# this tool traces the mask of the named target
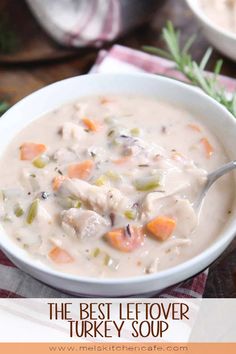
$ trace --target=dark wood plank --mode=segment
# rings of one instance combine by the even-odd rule
[[[21,63],[38,60],[45,60],[63,58],[72,56],[77,51],[72,48],[65,48],[59,45],[54,41],[41,29],[40,25],[36,22],[24,0],[0,0],[0,21],[6,22],[7,29],[10,28],[16,38],[16,44],[17,42],[16,50],[11,53],[0,53],[0,62],[16,63],[23,62]]]

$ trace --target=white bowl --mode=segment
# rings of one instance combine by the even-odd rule
[[[204,124],[220,139],[230,159],[235,158],[236,144],[236,121],[226,109],[197,89],[189,85],[168,78],[145,74],[135,74],[131,75],[123,74],[93,74],[67,79],[48,86],[26,97],[10,109],[0,120],[1,139],[0,144],[0,156],[4,151],[5,147],[22,128],[43,114],[65,103],[86,95],[121,94],[125,95],[129,94],[144,95],[173,103],[177,103],[202,118]],[[109,279],[102,279],[78,276],[62,273],[55,270],[37,260],[33,260],[27,252],[16,245],[1,227],[0,245],[4,253],[22,270],[45,283],[69,293],[91,296],[125,296],[142,294],[160,290],[193,276],[207,267],[219,256],[233,239],[236,229],[236,206],[234,206],[230,217],[223,230],[212,244],[200,254],[193,258],[172,268],[153,274],[129,278]]]
[[[204,34],[209,41],[215,47],[224,55],[232,59],[232,60],[236,60],[236,34],[233,33],[222,28],[209,19],[208,17],[201,8],[198,0],[185,0],[191,10],[201,25]]]

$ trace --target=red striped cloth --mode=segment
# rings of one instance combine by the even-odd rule
[[[78,47],[89,47],[87,46],[101,47],[104,43],[113,41],[125,33],[142,24],[148,22],[160,5],[158,1],[154,0],[142,1],[116,0],[96,0],[92,1],[84,0],[62,0],[58,1],[26,0],[34,16],[45,31],[56,41],[63,45]]]
[[[173,63],[164,59],[152,56],[148,54],[117,45],[115,45],[108,51],[100,51],[96,62],[91,71],[104,73],[111,72],[148,72],[171,76],[171,77],[183,79],[182,75],[175,71]],[[42,298],[59,297],[68,297],[68,295],[52,288],[39,282],[15,267],[0,250],[0,297],[37,297]],[[158,294],[150,294],[148,296],[165,298],[169,297],[186,298],[197,298],[202,297],[204,291],[207,278],[207,270],[196,276],[181,283],[164,290]],[[230,92],[236,89],[236,80],[231,79],[226,77],[221,77],[222,81],[228,88]]]

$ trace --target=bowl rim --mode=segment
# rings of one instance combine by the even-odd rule
[[[22,251],[22,250],[10,237],[0,238],[0,249],[13,259],[13,264],[15,259],[19,262],[36,271],[59,279],[81,283],[103,285],[112,285],[129,284],[133,285],[141,282],[142,283],[164,279],[179,273],[183,272],[187,269],[195,266],[208,258],[212,254],[216,253],[218,249],[221,249],[226,244],[232,241],[232,236],[236,231],[236,218],[231,221],[224,231],[220,231],[213,243],[197,255],[183,262],[171,267],[155,273],[129,277],[111,278],[98,278],[73,274],[61,272],[38,260],[35,262],[25,250],[26,257],[24,258],[13,252],[14,248]],[[236,120],[230,112],[218,102],[195,87],[184,82],[161,75],[145,73],[115,73],[117,74],[92,73],[73,77],[58,81],[33,92],[15,104],[1,117],[1,121],[4,121],[12,110],[15,110],[25,102],[29,101],[40,92],[47,91],[47,89],[52,89],[67,82],[67,85],[74,80],[87,77],[96,79],[98,76],[103,77],[107,80],[109,77],[113,79],[123,76],[126,81],[130,78],[156,80],[160,82],[165,82],[176,87],[176,88],[180,87],[187,91],[191,91],[195,95],[202,99],[209,102],[209,104],[214,105],[225,115],[228,120],[236,126]],[[35,114],[35,118],[31,122],[41,117]],[[43,268],[39,267],[43,264]]]
[[[231,32],[223,28],[222,28],[216,24],[211,20],[209,18],[202,10],[198,2],[200,0],[185,0],[185,1],[189,7],[198,19],[204,23],[205,25],[218,33],[223,35],[229,39],[236,41],[236,33]]]

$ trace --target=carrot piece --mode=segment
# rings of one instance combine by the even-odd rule
[[[84,180],[88,179],[94,166],[94,162],[91,160],[86,160],[82,162],[77,164],[70,165],[68,168],[68,176],[71,178],[75,178],[84,179]]]
[[[60,175],[61,176],[57,176],[53,179],[52,183],[52,187],[54,191],[58,191],[60,188],[62,184],[67,178],[68,177],[64,176]]]
[[[214,151],[213,146],[212,146],[207,138],[202,138],[200,141],[204,148],[205,152],[207,158],[210,158],[212,155]]]
[[[24,143],[20,146],[20,159],[23,160],[32,160],[46,151],[46,146],[43,144],[39,144],[28,142]]]
[[[85,126],[90,130],[94,132],[97,132],[99,129],[99,124],[96,122],[92,120],[87,118],[83,118],[82,120]]]
[[[105,236],[106,240],[108,241],[111,246],[123,252],[131,252],[143,244],[144,238],[144,233],[142,228],[128,225],[126,228],[120,228],[109,231]]]
[[[50,251],[48,255],[50,259],[54,262],[59,264],[72,263],[74,260],[72,256],[66,251],[59,247],[55,247]]]
[[[199,125],[194,124],[190,123],[192,124],[188,124],[188,127],[197,132],[201,132],[202,131],[201,127],[197,126]]]
[[[147,223],[146,227],[149,232],[158,239],[162,241],[163,241],[170,237],[174,230],[176,226],[176,222],[174,219],[164,216],[159,216]]]
[[[125,156],[119,159],[111,161],[114,163],[118,165],[121,165],[128,162],[130,160],[131,156],[130,155],[126,156]]]

